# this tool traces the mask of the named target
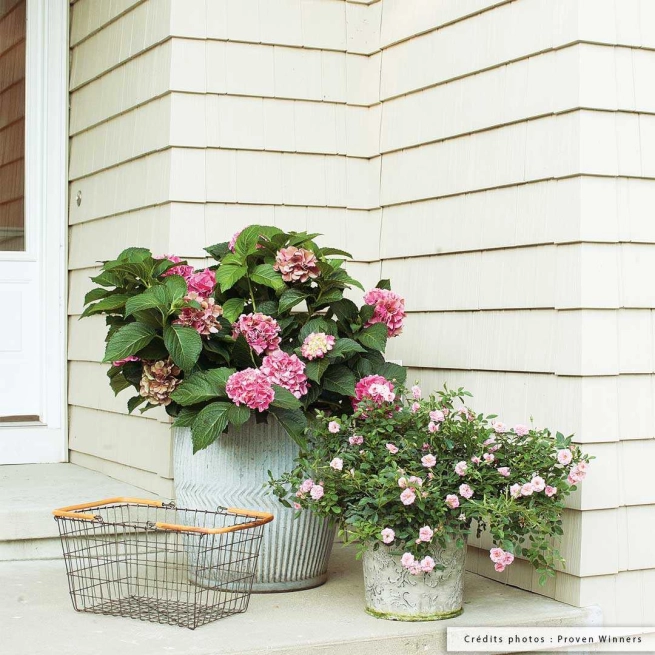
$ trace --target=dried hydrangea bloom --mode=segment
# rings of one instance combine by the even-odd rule
[[[278,251],[276,256],[276,260],[273,266],[276,271],[280,272],[284,281],[289,282],[299,282],[303,283],[310,279],[314,279],[318,277],[320,273],[316,257],[311,251],[293,246],[289,246]]]
[[[374,314],[366,324],[368,326],[378,323],[384,323],[387,327],[388,337],[395,337],[402,333],[403,322],[406,316],[404,299],[394,292],[384,289],[375,288],[368,292],[364,296],[364,302],[375,307]]]
[[[202,336],[207,336],[217,333],[221,328],[218,318],[222,315],[223,311],[222,307],[216,304],[214,298],[205,298],[201,296],[196,292],[192,292],[184,299],[189,300],[194,300],[200,304],[200,308],[186,307],[181,310],[179,317],[172,323],[184,326],[191,327],[197,331]]]
[[[294,354],[289,354],[281,350],[278,350],[264,357],[260,368],[261,372],[268,376],[271,383],[281,386],[291,392],[296,398],[300,398],[308,393],[307,377],[304,372],[306,365]]]
[[[171,403],[170,395],[177,387],[181,381],[179,377],[181,370],[170,359],[151,362],[144,362],[143,370],[140,387],[140,395],[148,400],[150,403],[165,406]]]

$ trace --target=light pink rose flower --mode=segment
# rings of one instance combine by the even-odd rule
[[[397,294],[388,290],[375,288],[364,295],[364,302],[368,305],[373,305],[375,308],[373,316],[367,321],[366,327],[377,323],[384,323],[387,327],[388,338],[397,336],[402,332],[403,322],[405,318],[404,300]]]
[[[381,531],[381,536],[383,543],[388,544],[392,543],[395,538],[395,533],[393,529],[389,528],[386,528]]]
[[[400,495],[401,502],[405,505],[410,505],[414,503],[416,496],[414,489],[410,488],[406,488]]]
[[[467,499],[470,499],[473,495],[474,493],[472,488],[467,484],[462,484],[459,488],[459,494],[463,497]]]
[[[409,569],[410,574],[413,575],[420,575],[422,572],[421,566],[419,561],[415,561]]]
[[[490,437],[486,440],[483,443],[484,446],[487,446],[496,442],[496,437],[492,435],[491,437]]]
[[[431,421],[428,425],[428,430],[430,433],[434,433],[438,431],[439,429],[439,424]]]
[[[504,571],[505,569],[505,565],[502,563],[496,563],[494,566],[495,571],[500,573]]]
[[[418,402],[414,402],[411,406],[411,411],[412,413],[416,413],[420,408],[420,404]]]
[[[521,494],[521,485],[519,484],[512,484],[510,488],[510,494],[512,498],[518,498]]]
[[[301,347],[301,354],[309,360],[320,359],[324,357],[329,351],[333,349],[335,342],[335,337],[322,332],[313,332],[305,338]]]
[[[330,421],[328,425],[328,429],[330,433],[337,434],[340,430],[340,424],[336,421]]]
[[[466,519],[466,517],[465,513],[461,513],[458,517],[458,520],[463,521],[467,520]]]
[[[579,472],[586,475],[589,466],[587,461],[581,461],[576,465]]]
[[[127,357],[120,360],[117,360],[112,363],[113,366],[118,367],[123,365],[126,364],[124,363],[141,361],[139,357],[132,355]]]
[[[501,563],[506,566],[508,566],[512,564],[514,560],[515,559],[513,554],[509,552],[505,552]]]
[[[456,465],[454,469],[457,475],[462,476],[466,475],[468,467],[467,463],[465,461],[461,461],[456,464]]]
[[[423,466],[427,468],[431,468],[435,466],[437,461],[434,455],[430,454],[427,454],[421,458],[421,462]]]
[[[488,449],[488,452],[493,453],[494,453],[500,449],[501,447],[500,443],[492,446]]]
[[[386,402],[393,402],[395,399],[395,393],[391,390],[387,384],[372,384],[369,389],[369,393],[375,398],[380,397]]]
[[[269,379],[271,383],[278,385],[288,390],[298,399],[307,394],[308,390],[308,379],[304,372],[306,364],[294,354],[289,354],[281,350],[277,350],[263,358],[260,369]]]
[[[210,297],[216,285],[215,271],[207,268],[190,275],[187,279],[187,283],[188,291],[197,293],[204,297]]]
[[[302,507],[299,503],[295,502],[293,502],[293,508],[297,510],[298,510],[302,509]]]
[[[568,449],[562,449],[557,452],[557,459],[560,464],[564,465],[568,465],[572,460],[572,452]]]
[[[352,445],[359,445],[363,444],[364,440],[363,436],[356,435],[352,435],[354,436],[349,437],[349,444]]]
[[[311,479],[305,479],[301,484],[298,490],[302,493],[306,493],[310,492],[314,485],[314,481]]]
[[[273,265],[274,270],[280,272],[285,282],[299,282],[303,283],[310,279],[316,279],[320,274],[317,258],[312,252],[306,249],[293,246],[289,246],[279,250],[276,255],[276,259]]]
[[[557,488],[549,485],[545,487],[545,495],[549,497],[555,496],[557,492]]]
[[[262,412],[268,409],[274,398],[274,391],[270,381],[267,376],[258,369],[249,368],[232,374],[228,379],[226,385],[226,390],[227,396],[238,406],[244,403],[248,408]]]
[[[501,476],[505,477],[509,477],[512,470],[508,467],[500,467],[496,470]]]
[[[534,476],[531,481],[531,483],[533,487],[535,492],[540,492],[544,490],[546,485],[544,480],[542,477],[538,476]]]
[[[241,333],[251,348],[258,354],[267,353],[271,353],[279,349],[279,345],[281,340],[279,336],[280,326],[274,318],[260,313],[255,313],[251,314],[242,314],[233,325],[233,338],[237,338]]]
[[[516,424],[518,425],[514,426],[514,431],[516,435],[520,436],[524,436],[528,434],[530,429],[526,426],[522,424]]]
[[[313,500],[318,500],[323,497],[324,493],[324,489],[323,486],[319,485],[314,485],[310,491],[310,496],[311,496]]]
[[[412,391],[413,398],[417,400],[421,398],[422,394],[422,392],[419,386],[414,384],[411,388],[411,393]]]
[[[490,550],[490,558],[492,562],[497,563],[502,562],[505,554],[505,551],[501,548],[495,547]]]
[[[398,447],[391,443],[387,443],[385,447],[390,453],[394,454],[398,453]]]
[[[483,456],[483,458],[486,463],[490,463],[494,461],[495,460],[495,456],[493,454],[489,453],[484,453]]]
[[[429,556],[427,556],[422,559],[420,563],[421,571],[424,573],[428,573],[432,572],[435,567],[435,561]]]
[[[445,499],[445,503],[452,509],[458,508],[460,504],[458,496],[453,494],[448,494]]]
[[[521,495],[524,496],[530,496],[534,492],[534,488],[532,484],[530,483],[526,483],[521,486]]]
[[[434,410],[429,412],[429,415],[432,421],[439,422],[443,422],[445,419],[445,415],[443,411],[439,410]]]
[[[401,489],[405,489],[407,486],[408,482],[406,478],[404,477],[400,477],[398,481],[398,485]]]
[[[415,476],[411,476],[407,479],[409,484],[414,484],[420,487],[421,486],[423,485],[423,479],[419,477]]]
[[[507,428],[506,424],[503,423],[499,421],[492,423],[494,431],[497,433],[502,433],[500,434],[507,432],[508,428]]]
[[[472,456],[474,457],[471,457],[471,462],[475,464],[479,464],[481,461],[480,457],[476,456]]]
[[[411,553],[405,552],[401,558],[401,563],[403,567],[408,568],[415,562],[414,556]]]
[[[343,468],[343,462],[342,458],[334,457],[330,463],[330,467],[334,469],[335,470],[341,471]]]
[[[419,541],[426,542],[430,542],[433,537],[434,533],[432,529],[428,526],[423,526],[419,531]]]

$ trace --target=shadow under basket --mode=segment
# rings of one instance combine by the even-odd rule
[[[246,611],[250,598],[264,525],[274,519],[272,514],[235,508],[220,508],[216,511],[185,509],[155,500],[115,498],[58,509],[53,512],[59,528],[72,603],[76,611],[127,617],[163,624],[176,625],[192,629],[221,618]]]

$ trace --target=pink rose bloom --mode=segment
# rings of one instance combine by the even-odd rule
[[[398,453],[398,449],[399,450],[395,445],[391,443],[387,443],[386,446],[385,446],[390,453],[394,454]]]
[[[312,479],[305,479],[301,484],[298,490],[302,493],[306,493],[310,492],[314,485],[314,483]]]
[[[496,437],[492,435],[491,437],[490,437],[486,440],[483,443],[484,446],[487,446],[496,442]]]
[[[301,347],[301,354],[309,360],[320,359],[324,357],[329,351],[333,349],[335,342],[335,337],[322,332],[313,332],[305,338]]]
[[[471,487],[467,484],[462,484],[459,488],[459,494],[463,497],[467,499],[470,499],[473,495],[474,493]]]
[[[505,565],[502,563],[496,563],[494,566],[495,571],[500,573],[504,571],[505,569]]]
[[[368,399],[372,400],[379,406],[386,402],[383,396],[378,394],[374,396],[370,389],[374,385],[385,385],[390,392],[394,390],[394,385],[381,375],[371,375],[363,378],[358,381],[355,387],[355,397],[351,399],[353,409],[357,409],[359,402],[364,399]]]
[[[426,557],[422,559],[420,563],[421,571],[424,573],[428,573],[432,572],[435,567],[435,561],[430,556],[426,556]]]
[[[431,454],[427,454],[421,458],[421,462],[423,466],[427,468],[431,468],[435,466],[437,461],[435,456]]]
[[[560,464],[564,465],[568,465],[572,460],[572,452],[568,449],[562,449],[557,452],[557,459]]]
[[[302,507],[299,503],[295,502],[293,502],[293,508],[296,510],[300,510]]]
[[[430,542],[433,537],[434,532],[429,526],[425,526],[419,529],[419,540],[423,542]]]
[[[412,391],[413,398],[417,400],[421,398],[422,394],[422,392],[419,386],[414,384],[411,388],[411,393]]]
[[[586,461],[582,461],[577,464],[577,468],[579,472],[585,475],[586,475],[589,466],[587,462]]]
[[[544,480],[541,476],[536,476],[532,478],[531,483],[533,487],[535,492],[540,492],[544,490],[546,485]]]
[[[416,413],[420,408],[420,404],[418,402],[414,402],[411,406],[411,411],[412,413]]]
[[[405,505],[410,505],[414,503],[416,496],[414,490],[410,488],[407,488],[401,493],[400,498],[401,502]]]
[[[388,385],[384,384],[374,384],[369,387],[369,392],[374,399],[380,397],[386,402],[392,402],[395,398],[395,394],[391,390]]]
[[[187,283],[189,292],[195,292],[202,296],[206,297],[211,295],[216,284],[215,272],[207,267],[205,270],[194,273],[187,278]]]
[[[413,484],[420,487],[423,483],[423,479],[419,477],[415,476],[410,476],[408,479],[408,483]]]
[[[393,529],[389,528],[386,528],[381,531],[381,536],[383,543],[388,544],[392,543],[395,538],[395,533]]]
[[[398,481],[398,485],[401,489],[405,489],[406,488],[408,484],[408,480],[404,477],[400,477]]]
[[[522,485],[521,490],[521,495],[524,496],[530,496],[535,491],[533,485],[530,483],[526,483]]]
[[[181,265],[170,268],[170,269],[161,274],[161,277],[166,277],[174,275],[178,275],[182,277],[186,280],[193,274],[194,270],[192,266],[179,264]],[[166,259],[172,262],[177,263],[181,262],[180,257],[173,255],[162,255],[153,258],[159,260]]]
[[[404,300],[397,294],[388,290],[375,288],[368,292],[364,296],[364,302],[368,305],[373,305],[375,308],[373,316],[367,321],[366,327],[378,323],[386,324],[388,337],[393,337],[397,336],[402,332],[403,322],[406,315],[404,307]]]
[[[242,334],[251,348],[258,354],[267,353],[271,353],[279,349],[279,345],[281,340],[279,336],[280,328],[276,320],[269,316],[259,313],[242,314],[237,320],[233,326],[233,331],[232,336],[235,338]]]
[[[505,555],[505,551],[501,548],[497,547],[493,547],[495,548],[490,549],[490,558],[492,562],[497,563],[502,562]]]
[[[235,232],[229,241],[228,246],[229,250],[233,253],[235,252],[235,246],[237,239],[241,233],[243,231],[241,230],[237,230],[239,231]]]
[[[476,456],[474,456],[471,458],[471,462],[475,464],[479,464],[481,461],[480,457]]]
[[[436,423],[443,422],[445,419],[445,415],[443,411],[439,410],[434,410],[429,412],[430,419],[433,421],[438,422]]]
[[[521,485],[519,484],[512,484],[510,488],[510,494],[512,498],[518,498],[521,494]]]
[[[457,475],[462,476],[464,476],[467,472],[468,466],[466,462],[465,461],[461,461],[456,464],[456,465],[454,469]]]
[[[184,326],[191,327],[195,330],[202,336],[209,336],[220,331],[221,327],[218,318],[222,316],[223,310],[221,306],[216,304],[213,297],[206,298],[200,295],[196,292],[192,292],[185,297],[185,300],[192,300],[200,304],[200,308],[186,307],[181,310],[178,318],[172,323]]]
[[[549,497],[555,496],[557,492],[557,488],[549,485],[545,487],[545,495]]]
[[[341,471],[343,468],[343,461],[341,458],[337,458],[335,457],[330,463],[330,467],[334,469],[335,470]]]
[[[484,453],[483,456],[483,458],[486,463],[490,463],[494,461],[495,460],[495,456],[493,454],[489,453]]]
[[[438,431],[439,429],[439,424],[435,423],[431,421],[428,425],[428,430],[430,433],[434,433]]]
[[[226,385],[226,392],[228,396],[237,406],[245,404],[248,408],[262,412],[268,409],[274,398],[274,391],[270,381],[267,376],[257,369],[249,368],[232,374],[228,379]]]
[[[530,429],[526,426],[522,424],[518,424],[514,427],[514,431],[516,435],[520,436],[524,436],[528,434]]]
[[[354,436],[349,437],[349,444],[352,445],[359,445],[363,444],[364,440],[363,436],[356,435],[352,435]]]
[[[338,422],[336,421],[330,421],[328,425],[328,429],[330,433],[337,434],[340,430],[340,426]]]
[[[492,423],[494,431],[497,433],[502,433],[500,434],[507,432],[507,426],[503,423],[499,421],[497,422]]]
[[[401,563],[403,567],[408,568],[415,562],[414,557],[411,553],[405,552],[401,558]]]
[[[288,390],[298,399],[307,394],[308,390],[308,386],[307,377],[304,373],[306,364],[302,361],[294,354],[289,354],[281,350],[277,350],[263,358],[260,370],[269,377],[271,384],[276,384]]]
[[[451,494],[450,494],[446,496],[445,501],[445,502],[449,508],[453,509],[458,508],[460,503],[459,504],[459,499],[457,495]]]
[[[500,449],[501,448],[501,444],[497,444],[492,446],[487,450],[491,453],[494,453]]]
[[[317,259],[313,252],[303,248],[299,248],[295,246],[289,246],[279,250],[276,255],[276,259],[273,265],[274,270],[280,272],[285,282],[298,282],[303,283],[310,279],[316,279],[320,274]]]
[[[319,485],[314,485],[310,491],[310,496],[311,496],[313,500],[320,500],[320,498],[322,498],[324,494],[324,490],[323,486]]]
[[[512,470],[508,467],[500,467],[496,470],[501,476],[505,477],[509,477]]]
[[[514,560],[515,559],[513,554],[509,552],[505,552],[503,556],[502,561],[501,563],[506,566],[508,566],[512,564]]]
[[[132,355],[123,359],[114,361],[112,364],[113,366],[118,367],[123,365],[126,364],[124,363],[141,361],[139,357]]]

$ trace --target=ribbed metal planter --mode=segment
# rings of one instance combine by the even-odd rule
[[[461,614],[463,605],[463,578],[466,553],[466,547],[458,548],[453,540],[445,549],[436,544],[431,550],[430,555],[438,565],[442,565],[444,569],[416,576],[411,574],[400,563],[403,552],[381,544],[375,551],[372,544],[365,553],[363,559],[366,605],[366,611],[376,617],[401,621],[427,621],[451,618]]]
[[[265,527],[253,592],[278,592],[306,589],[322,585],[327,580],[327,568],[335,531],[326,520],[320,519],[307,511],[299,519],[294,519],[295,511],[282,506],[275,496],[268,494],[266,484],[269,469],[276,477],[292,469],[299,448],[273,419],[267,424],[256,424],[253,418],[247,424],[222,436],[208,448],[193,455],[190,428],[174,429],[174,468],[176,500],[179,506],[212,510],[219,506],[233,506],[266,511],[275,514],[275,520]]]

